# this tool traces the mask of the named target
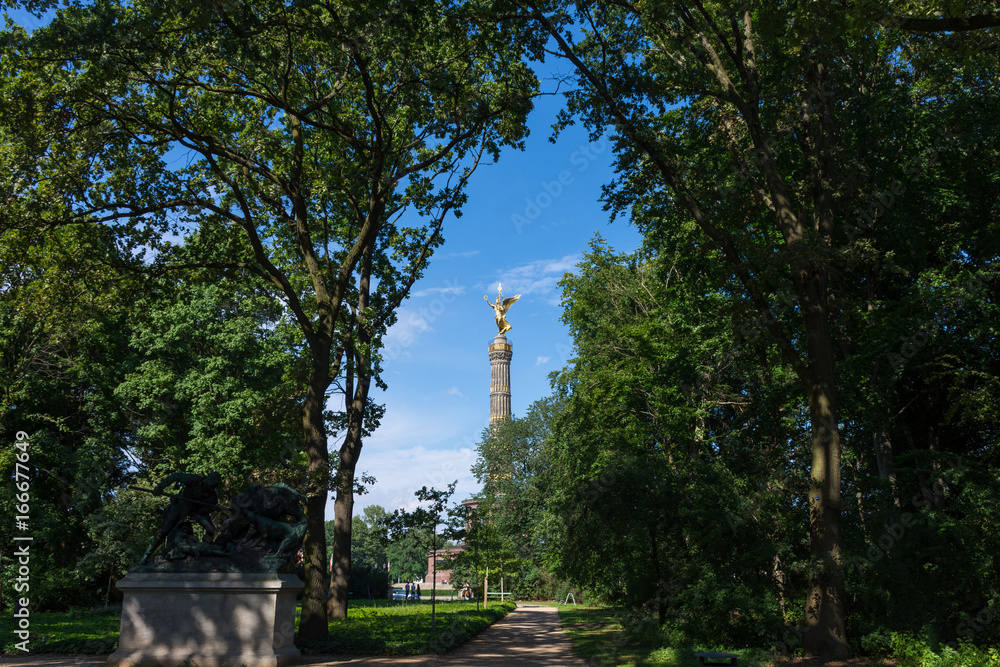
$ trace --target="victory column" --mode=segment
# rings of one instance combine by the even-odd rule
[[[496,324],[499,332],[488,349],[491,367],[490,406],[490,425],[511,416],[510,364],[512,357],[512,345],[508,343],[504,333],[513,327],[506,320],[505,315],[512,305],[519,299],[520,294],[504,299],[502,295],[502,285],[498,285],[498,295],[495,303],[491,303],[487,295],[483,297],[494,311]]]

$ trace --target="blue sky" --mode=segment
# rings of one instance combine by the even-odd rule
[[[445,244],[437,252],[409,300],[404,303],[386,341],[386,392],[373,391],[373,399],[388,407],[381,426],[364,444],[357,467],[378,479],[367,494],[356,498],[355,515],[374,503],[390,509],[415,506],[414,491],[425,485],[441,488],[458,479],[455,501],[470,496],[479,488],[470,471],[483,428],[488,424],[490,367],[487,348],[497,330],[492,313],[482,296],[496,297],[498,283],[502,283],[504,296],[522,295],[507,315],[513,329],[506,334],[514,349],[511,367],[512,411],[521,416],[532,402],[550,393],[549,373],[562,368],[570,354],[571,338],[562,322],[560,279],[578,263],[597,232],[618,251],[631,251],[640,244],[640,234],[623,220],[611,224],[599,201],[601,186],[611,180],[611,142],[591,142],[582,127],[568,128],[554,144],[549,141],[562,96],[541,96],[528,120],[531,131],[524,152],[505,151],[497,164],[480,167],[472,178],[462,218],[445,223]],[[328,503],[328,515],[332,518],[333,502]],[[550,80],[542,89],[555,87]]]

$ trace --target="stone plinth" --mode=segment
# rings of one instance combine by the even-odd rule
[[[109,663],[123,666],[144,665],[180,666],[193,663],[199,667],[275,667],[288,664],[301,655],[294,643],[294,629],[296,594],[305,586],[296,575],[267,573],[139,573],[131,572],[116,585],[124,594],[119,647],[108,659]]]

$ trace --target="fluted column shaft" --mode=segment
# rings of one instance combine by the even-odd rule
[[[512,357],[512,347],[502,333],[495,337],[493,342],[489,347],[489,356],[491,364],[490,411],[490,424],[492,425],[498,421],[511,416],[510,364]]]

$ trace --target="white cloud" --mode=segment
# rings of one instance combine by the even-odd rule
[[[550,361],[550,357],[548,356],[539,356],[536,361],[535,367],[536,365],[536,367],[541,365],[546,364]]]
[[[523,296],[533,295],[552,305],[559,305],[561,298],[561,291],[557,283],[561,280],[564,274],[573,270],[582,257],[578,253],[559,258],[538,260],[527,264],[507,269],[502,272],[500,277],[496,282],[491,284],[491,289],[495,291],[498,283],[503,285],[505,294],[509,295],[518,294]]]
[[[390,512],[398,508],[412,509],[418,505],[413,492],[425,486],[444,490],[452,481],[459,481],[451,500],[454,504],[479,492],[480,486],[470,471],[476,459],[476,449],[488,420],[488,414],[485,409],[480,419],[472,418],[459,402],[441,401],[433,409],[402,402],[391,392],[375,394],[374,401],[387,403],[387,411],[378,429],[364,442],[357,466],[357,473],[366,473],[376,478],[376,483],[368,488],[368,493],[355,498],[354,515],[358,516],[368,505],[380,505]],[[333,519],[333,499],[327,503],[327,519]],[[334,449],[340,445],[340,441],[329,443]]]
[[[400,356],[407,356],[407,348],[413,345],[422,334],[429,333],[434,330],[422,312],[411,308],[403,307],[397,311],[397,321],[388,330],[384,339],[385,347],[385,353],[390,359]]]
[[[474,447],[467,445],[451,448],[433,449],[420,445],[412,447],[401,447],[389,445],[377,446],[366,445],[358,463],[358,472],[364,472],[376,478],[376,483],[369,488],[367,493],[355,498],[355,515],[359,515],[368,505],[380,505],[390,512],[399,509],[413,510],[419,503],[413,493],[424,486],[442,490],[454,481],[458,481],[451,503],[457,503],[479,492],[479,485],[471,473],[471,468],[477,457]],[[333,503],[331,499],[327,509],[328,519],[333,519]]]
[[[450,396],[465,396],[465,394],[464,394],[458,390],[458,387],[453,387],[444,393],[448,394]]]
[[[545,265],[544,270],[547,273],[559,273],[561,275],[566,272],[571,272],[575,269],[581,258],[577,253],[572,255],[568,255],[560,259],[555,260],[551,260]]]
[[[462,258],[470,258],[476,256],[480,254],[480,250],[473,250],[469,251],[459,252],[454,252],[444,255],[443,259]]]
[[[438,294],[451,295],[462,295],[466,293],[466,288],[462,286],[458,285],[457,280],[455,285],[447,284],[443,287],[434,287],[416,291],[411,293],[411,298],[420,298]],[[452,281],[447,281],[445,282],[449,283]]]

